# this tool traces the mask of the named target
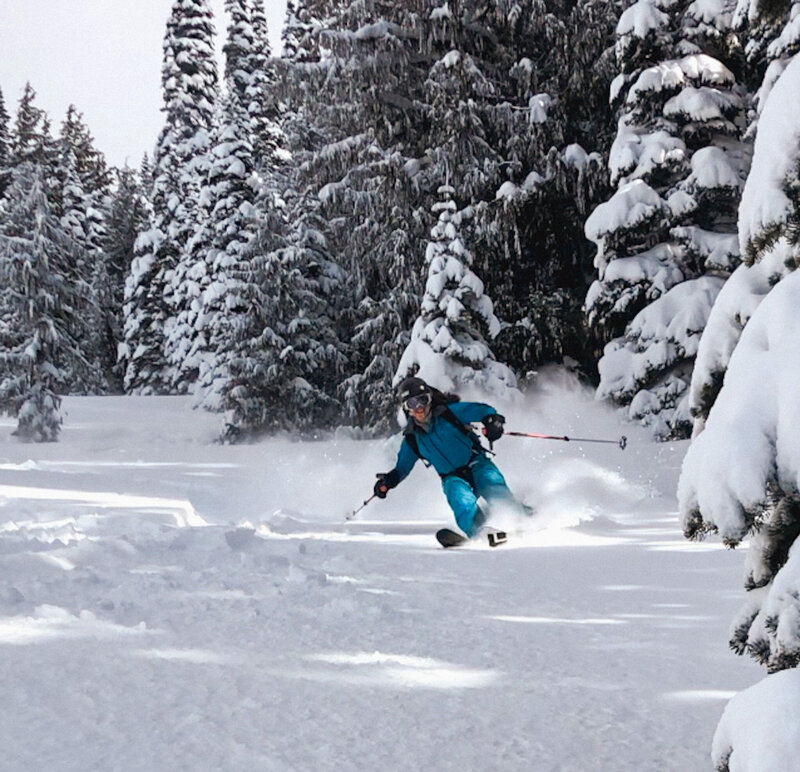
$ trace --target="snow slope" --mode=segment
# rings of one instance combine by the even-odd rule
[[[710,769],[711,739],[727,699],[763,676],[760,668],[727,652],[728,625],[739,605],[743,555],[711,543],[691,544],[681,538],[674,489],[686,444],[653,444],[560,373],[550,373],[525,403],[508,409],[508,429],[588,437],[629,437],[629,447],[504,438],[496,446],[498,462],[512,487],[538,508],[537,528],[503,548],[438,549],[432,532],[451,521],[434,473],[421,467],[385,501],[374,501],[351,523],[343,516],[370,495],[375,473],[391,468],[395,442],[356,441],[344,435],[311,444],[276,438],[243,448],[212,444],[218,419],[189,409],[184,398],[66,398],[67,417],[59,444],[23,445],[10,436],[12,422],[0,424],[0,659],[2,772],[338,770],[520,770],[576,772]]]

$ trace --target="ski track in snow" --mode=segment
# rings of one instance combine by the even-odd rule
[[[539,507],[537,527],[504,546],[440,550],[433,531],[451,522],[434,474],[419,467],[385,502],[374,502],[350,523],[343,516],[370,494],[375,472],[390,468],[395,446],[390,442],[356,442],[343,436],[316,444],[274,439],[241,448],[212,444],[218,418],[190,411],[182,398],[66,398],[67,419],[59,444],[26,446],[13,440],[10,420],[0,423],[0,647],[2,772],[341,770],[527,770],[550,772],[709,770],[711,736],[728,698],[761,678],[761,670],[727,651],[727,628],[741,600],[742,554],[682,540],[673,490],[686,444],[654,445],[576,389],[554,380],[525,405],[509,411],[509,428],[582,435],[629,434],[629,449],[505,439],[496,446],[498,461],[513,488]]]

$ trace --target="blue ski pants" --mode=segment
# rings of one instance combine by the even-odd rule
[[[486,515],[478,505],[478,497],[483,496],[490,508],[495,503],[505,502],[524,514],[526,509],[514,498],[502,474],[495,464],[485,456],[477,456],[468,466],[442,477],[442,486],[459,528],[468,536],[472,538],[486,519]]]

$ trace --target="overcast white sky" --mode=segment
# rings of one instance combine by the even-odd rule
[[[144,153],[151,152],[162,124],[160,79],[161,47],[165,26],[173,0],[0,0],[0,84],[8,113],[14,118],[24,84],[29,81],[37,93],[37,105],[49,114],[56,134],[71,102],[81,111],[98,147],[112,165],[122,165],[127,159],[132,166],[138,166]],[[286,0],[264,0],[273,51],[279,52],[281,30],[284,20]],[[214,13],[219,48],[222,44],[227,23],[223,0],[209,0]]]

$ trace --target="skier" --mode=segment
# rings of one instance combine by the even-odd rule
[[[422,459],[426,466],[433,466],[441,477],[443,490],[460,529],[470,538],[477,536],[486,522],[488,514],[479,506],[478,497],[483,497],[491,510],[500,503],[510,511],[525,515],[532,512],[514,498],[497,466],[486,456],[486,450],[467,424],[481,420],[484,426],[483,433],[491,444],[503,435],[505,418],[489,405],[475,402],[460,402],[457,396],[444,394],[416,376],[404,380],[397,389],[403,410],[410,418],[403,432],[404,436],[394,469],[386,473],[380,473],[373,492],[382,499],[408,475],[418,459]]]

